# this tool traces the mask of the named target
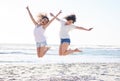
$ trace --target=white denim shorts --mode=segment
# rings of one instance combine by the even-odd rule
[[[37,49],[39,47],[47,46],[45,45],[47,45],[46,41],[42,42],[36,42]]]

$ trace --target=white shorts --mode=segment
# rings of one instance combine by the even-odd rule
[[[36,42],[37,49],[39,47],[47,46],[45,45],[47,45],[46,41],[42,42]]]

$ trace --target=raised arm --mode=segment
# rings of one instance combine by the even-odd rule
[[[89,28],[89,29],[82,27],[75,26],[77,27],[75,28],[81,30],[91,31],[93,28]]]
[[[31,19],[34,24],[37,25],[38,24],[33,17],[28,6],[26,8]]]
[[[52,13],[49,14],[53,17],[54,17],[56,16]],[[60,20],[57,16],[56,20],[60,21]]]
[[[62,13],[60,9],[59,13],[55,16],[44,26],[45,28],[49,26],[47,25],[50,25],[51,22],[59,16],[57,15],[61,15],[59,14]]]

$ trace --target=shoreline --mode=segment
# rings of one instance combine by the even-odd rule
[[[120,63],[69,63],[53,64],[31,64],[28,63],[24,64],[0,64],[0,81],[120,81]]]

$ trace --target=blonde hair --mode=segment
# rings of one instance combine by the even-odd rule
[[[37,16],[38,19],[42,19],[45,15],[46,16],[48,15],[45,13],[39,13]]]
[[[46,16],[47,18],[47,14],[45,13],[39,13],[37,16],[37,22],[39,23],[40,22],[42,18]]]

